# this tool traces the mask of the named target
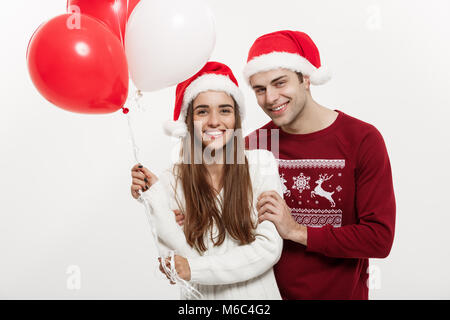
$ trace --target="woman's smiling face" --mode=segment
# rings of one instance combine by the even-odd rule
[[[229,141],[233,136],[236,121],[235,116],[235,103],[231,96],[222,91],[207,91],[199,94],[193,102],[193,116],[195,135],[197,138],[201,137],[202,145],[215,150],[222,149]]]

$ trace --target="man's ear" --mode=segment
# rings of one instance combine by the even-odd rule
[[[304,85],[306,90],[310,90],[311,83],[310,78],[311,77],[307,75],[303,75],[303,85]]]

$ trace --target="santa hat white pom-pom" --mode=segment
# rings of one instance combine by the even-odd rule
[[[314,71],[311,75],[310,78],[311,83],[314,85],[320,85],[324,84],[330,80],[331,78],[331,71],[325,67],[323,66]]]
[[[164,130],[167,135],[180,138],[186,136],[187,132],[188,132],[187,127],[185,123],[181,121],[170,121],[172,120],[168,121],[164,124]]]

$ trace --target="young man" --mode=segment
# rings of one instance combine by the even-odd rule
[[[271,220],[284,240],[283,254],[275,267],[276,278],[283,299],[368,299],[368,258],[384,258],[388,256],[393,242],[395,221],[395,202],[389,157],[382,136],[375,127],[337,110],[332,110],[322,106],[313,100],[310,88],[311,84],[323,84],[331,78],[321,64],[318,49],[307,34],[296,31],[280,31],[264,35],[256,40],[250,50],[244,73],[255,93],[258,104],[272,120],[246,138],[247,148],[266,148],[272,151],[278,159],[280,179],[284,185],[284,200],[274,192],[267,192],[260,195],[257,207],[260,221]]]

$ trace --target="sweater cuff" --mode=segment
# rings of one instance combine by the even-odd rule
[[[314,252],[318,253],[325,254],[327,246],[327,233],[328,231],[325,225],[323,228],[311,227],[307,226],[307,244],[306,251],[310,252]]]
[[[157,182],[152,185],[149,189],[144,192],[141,193],[141,197],[138,198],[138,201],[142,203],[143,201],[142,197],[144,197],[151,203],[155,201],[161,201],[161,197],[165,195],[164,189],[160,180],[157,181]]]
[[[202,256],[200,257],[187,257],[188,262],[189,264],[191,275],[191,279],[190,281],[198,283],[200,283],[202,279],[204,279],[207,274],[211,269],[210,270],[209,263],[207,257]]]

